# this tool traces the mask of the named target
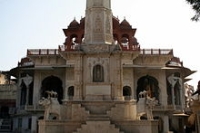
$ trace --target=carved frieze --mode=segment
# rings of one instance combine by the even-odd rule
[[[90,44],[84,44],[86,45],[82,45],[81,47],[84,52],[89,53],[98,53],[109,52],[110,50],[108,45],[102,44],[94,44],[96,45]]]

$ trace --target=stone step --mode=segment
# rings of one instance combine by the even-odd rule
[[[96,121],[89,120],[91,121],[86,121],[86,124],[82,124],[80,128],[79,128],[74,132],[72,133],[86,133],[90,132],[95,133],[101,133],[105,132],[114,133],[124,133],[122,130],[121,132],[119,128],[118,128],[108,120],[107,121],[103,121],[99,120],[101,121],[94,120]]]
[[[94,120],[101,121],[109,121],[110,119],[108,115],[104,114],[90,114],[87,119],[89,121],[96,121]]]

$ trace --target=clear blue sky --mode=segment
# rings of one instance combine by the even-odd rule
[[[0,0],[0,47],[1,45],[0,54],[0,70],[9,70],[17,66],[17,62],[22,58],[26,56],[26,49],[58,48],[58,45],[62,45],[65,39],[62,29],[67,27],[70,22],[75,18],[79,21],[83,15],[85,17],[85,12],[86,0]],[[142,48],[173,48],[175,56],[180,58],[183,62],[184,66],[193,70],[197,70],[198,72],[189,77],[194,79],[188,82],[196,88],[197,83],[200,78],[200,65],[198,57],[200,57],[199,45],[200,41],[199,37],[200,33],[200,22],[193,22],[189,19],[194,15],[194,13],[190,6],[183,0],[112,0],[112,7],[113,15],[118,16],[119,20],[127,19],[133,28],[137,28],[136,37]]]

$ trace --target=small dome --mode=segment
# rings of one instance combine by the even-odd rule
[[[120,24],[121,27],[124,28],[131,28],[131,26],[127,20],[125,18]]]
[[[74,19],[69,25],[68,27],[71,28],[75,28],[79,27],[79,23]]]

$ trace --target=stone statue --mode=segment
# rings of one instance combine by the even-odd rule
[[[147,116],[148,120],[153,120],[153,115],[152,111],[154,106],[158,104],[158,102],[155,98],[155,97],[152,98],[147,95],[146,100],[146,106],[147,104],[146,108]]]
[[[153,120],[153,115],[152,110],[154,106],[158,104],[158,100],[155,99],[155,97],[152,98],[148,96],[147,91],[143,91],[139,93],[139,97],[137,112],[138,112],[137,115],[137,120],[140,120],[140,117],[146,114],[147,115],[147,119],[149,120]]]
[[[57,97],[57,93],[53,91],[46,91],[46,92],[48,95],[48,97],[46,98],[43,97],[40,101],[39,99],[39,104],[45,107],[44,118],[44,120],[49,120],[49,118],[50,114],[54,114],[56,117],[57,118],[60,120],[61,120],[60,111],[61,111],[61,107],[58,101]]]

